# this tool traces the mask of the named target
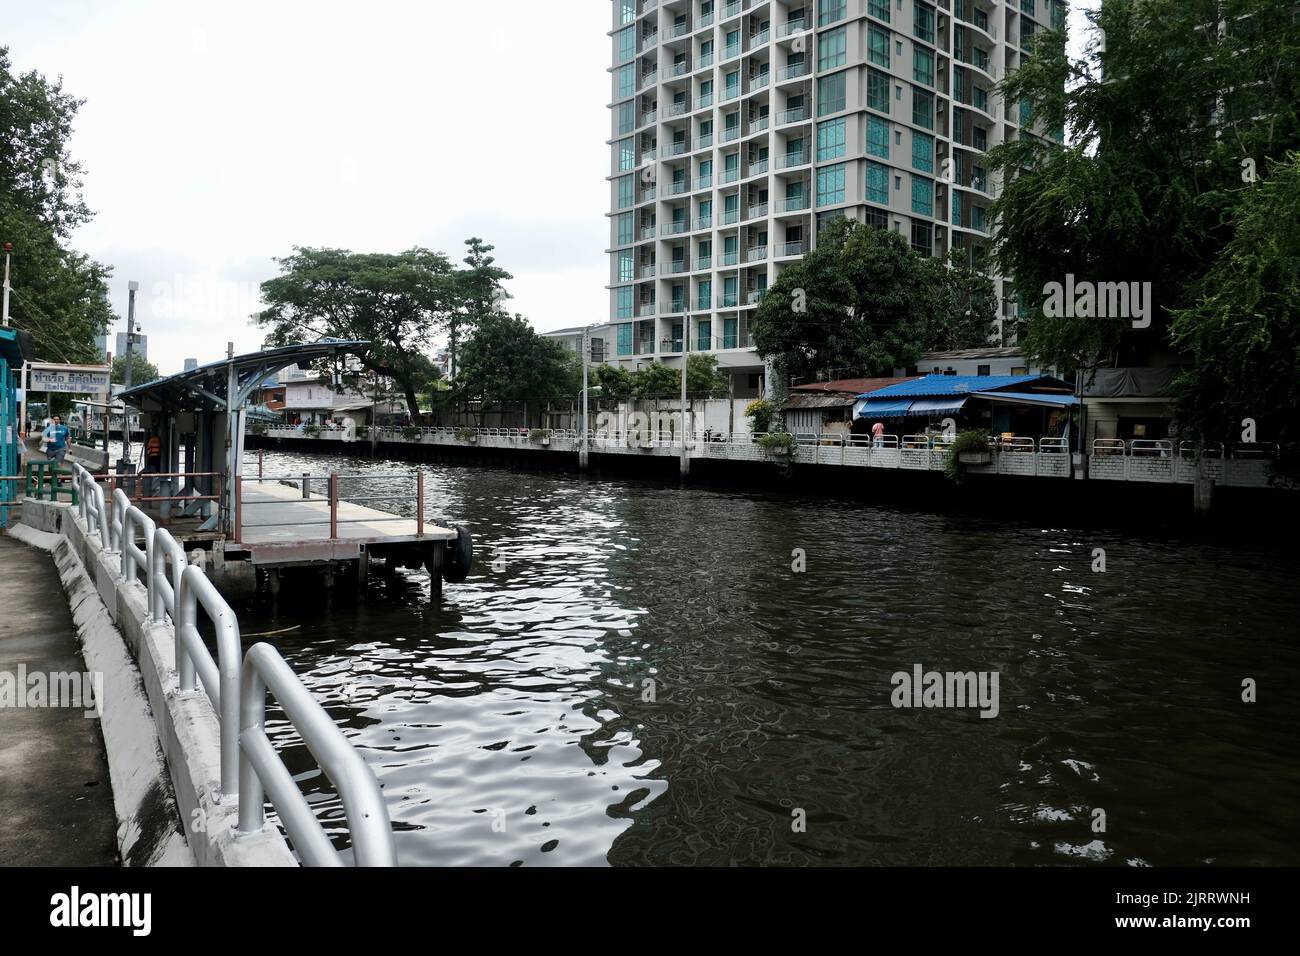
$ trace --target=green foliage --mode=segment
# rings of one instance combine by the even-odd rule
[[[10,309],[12,325],[33,334],[35,358],[64,362],[96,362],[100,356],[94,339],[115,320],[108,303],[107,283],[111,270],[66,245],[75,229],[93,218],[81,195],[83,166],[72,158],[68,146],[76,114],[83,102],[64,92],[61,80],[52,83],[34,70],[17,76],[11,71],[7,47],[0,47],[0,208],[0,240],[13,244]]]
[[[420,429],[416,426],[402,426],[400,433],[405,441],[413,441],[419,438],[420,434]]]
[[[355,435],[357,438],[364,439],[368,437],[370,430],[369,426],[363,425],[358,425],[355,429]]]
[[[598,386],[604,395],[623,397],[633,395],[634,383],[633,375],[626,367],[604,364],[589,369],[589,385]]]
[[[945,462],[945,474],[954,481],[960,482],[961,473],[959,457],[964,452],[989,452],[989,446],[990,434],[988,430],[980,429],[970,429],[959,432],[952,443],[947,446],[948,453]]]
[[[889,374],[894,368],[914,365],[924,349],[934,347],[974,347],[988,344],[995,316],[995,299],[991,283],[986,276],[919,256],[900,235],[843,218],[831,222],[819,235],[817,247],[800,262],[786,269],[772,286],[750,322],[757,353],[775,363],[783,376],[812,379],[825,370],[851,368],[870,374]]]
[[[1288,444],[1300,441],[1300,427],[1294,418],[1300,406],[1300,153],[1291,153],[1284,162],[1272,166],[1260,183],[1245,187],[1232,222],[1234,235],[1196,288],[1195,303],[1174,313],[1173,342],[1191,352],[1195,365],[1181,377],[1178,420],[1209,441],[1240,442],[1243,418],[1255,419],[1259,439]]]
[[[465,442],[470,442],[474,440],[475,434],[472,428],[468,426],[460,426],[455,429],[454,435],[457,440]]]
[[[1192,309],[1203,290],[1201,281],[1230,239],[1243,191],[1243,162],[1252,161],[1262,177],[1268,161],[1300,146],[1300,73],[1294,66],[1300,51],[1300,23],[1292,16],[1290,0],[1109,0],[1088,16],[1105,28],[1106,52],[1078,63],[1068,61],[1063,34],[1046,34],[1023,66],[999,85],[1006,102],[1026,101],[1046,128],[1071,127],[1070,146],[1026,136],[991,150],[990,166],[1005,175],[1005,188],[992,209],[998,227],[996,255],[1002,273],[1012,275],[1031,319],[1022,343],[1034,362],[1067,370],[1105,364],[1139,364],[1170,345],[1170,313]],[[1050,318],[1042,315],[1043,288],[1069,274],[1081,282],[1151,282],[1154,302],[1152,328],[1137,331],[1125,320]]]
[[[751,430],[756,433],[766,433],[778,410],[775,404],[767,400],[759,399],[751,402],[746,406],[745,415],[752,419]]]
[[[728,391],[728,378],[718,370],[718,360],[716,356],[692,352],[687,358],[686,382],[688,394],[693,396],[718,397],[726,395]]]
[[[304,425],[303,432],[306,437],[313,438],[317,437],[320,433],[321,427],[313,423]]]
[[[138,353],[133,352],[131,365],[133,386],[156,380],[160,377],[157,367],[148,361]],[[125,384],[126,360],[125,354],[113,357],[110,375],[110,381],[115,384]]]
[[[662,363],[652,363],[636,371],[632,376],[632,392],[635,398],[676,397],[680,395],[681,383],[680,371]]]
[[[549,399],[575,398],[581,389],[580,369],[575,363],[575,357],[558,342],[538,335],[522,317],[496,312],[482,318],[464,347],[462,366],[453,384],[462,398],[480,402],[483,407],[515,401],[545,401]]]
[[[540,443],[551,438],[552,434],[552,430],[547,428],[538,428],[530,430],[528,437],[531,442]]]
[[[761,435],[757,440],[759,445],[765,449],[769,454],[776,456],[795,456],[797,448],[797,441],[793,435],[785,432],[776,432]]]

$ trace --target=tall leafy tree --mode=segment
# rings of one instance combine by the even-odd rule
[[[157,380],[159,376],[158,368],[137,352],[133,352],[131,365],[133,386]],[[125,354],[113,357],[110,373],[110,382],[117,384],[124,384],[127,362]]]
[[[0,47],[0,241],[13,243],[11,319],[15,326],[33,333],[37,357],[68,362],[95,361],[99,354],[94,340],[113,319],[106,290],[110,269],[73,250],[68,240],[75,229],[93,218],[81,195],[83,167],[70,153],[69,143],[76,114],[83,102],[64,91],[61,80],[52,82],[33,70],[20,75],[12,72],[7,47]]]
[[[480,403],[480,416],[490,407],[512,402],[542,402],[553,399],[575,399],[581,388],[580,370],[573,355],[557,341],[538,335],[521,316],[494,311],[481,318],[464,345],[460,371],[452,385],[463,400]]]
[[[451,377],[455,377],[458,368],[457,357],[460,344],[486,317],[499,313],[502,305],[509,297],[503,284],[514,277],[495,264],[495,258],[490,254],[496,248],[477,237],[471,237],[464,241],[469,250],[463,262],[466,267],[457,272],[458,288],[457,304],[442,316],[442,328],[447,335]]]
[[[460,287],[457,271],[444,255],[418,247],[399,254],[355,253],[345,250],[296,247],[292,255],[277,260],[282,274],[261,284],[261,294],[269,308],[254,316],[254,322],[267,329],[267,347],[330,338],[365,340],[371,343],[361,358],[363,369],[392,379],[403,393],[411,417],[419,414],[418,393],[425,390],[434,373],[428,354],[434,332],[445,316],[459,307]]]

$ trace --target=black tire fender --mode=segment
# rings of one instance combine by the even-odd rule
[[[470,531],[463,525],[454,525],[457,535],[456,541],[447,541],[441,577],[448,583],[461,583],[468,577],[472,566],[473,549]]]

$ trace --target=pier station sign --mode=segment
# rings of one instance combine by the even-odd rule
[[[28,368],[28,390],[34,392],[58,393],[82,395],[91,395],[107,398],[109,392],[110,370],[108,366],[86,365],[70,365],[43,363],[29,363]]]

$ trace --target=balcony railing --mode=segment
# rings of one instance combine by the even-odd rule
[[[712,186],[712,178],[711,174],[706,176],[701,176],[697,178],[695,188],[698,189],[704,189]]]
[[[777,120],[778,125],[783,125],[791,123],[801,122],[809,118],[808,110],[804,107],[799,107],[790,109],[778,113]]]
[[[805,150],[800,152],[789,152],[777,157],[777,168],[789,168],[808,164],[811,160],[811,154],[809,150]]]
[[[705,108],[711,106],[713,102],[713,96],[711,92],[707,94],[704,94],[698,97],[696,102],[697,108]]]
[[[796,197],[787,197],[782,204],[782,211],[787,212],[803,210],[810,208],[810,198],[807,196],[798,196]]]
[[[724,20],[740,13],[743,7],[743,0],[733,0],[724,6],[722,16]]]
[[[769,168],[769,161],[764,159],[750,164],[748,168],[748,176],[756,176],[768,172]]]
[[[685,75],[690,72],[690,66],[688,61],[682,61],[673,63],[668,72],[671,77],[677,77]]]
[[[726,184],[737,182],[740,175],[738,167],[733,169],[724,170],[721,177],[721,183]]]
[[[682,155],[689,151],[689,145],[684,141],[670,143],[664,148],[664,157],[670,157]]]
[[[718,297],[717,304],[718,308],[738,308],[738,293],[732,293],[723,295]]]
[[[769,75],[766,71],[750,77],[750,87],[751,91],[761,89],[767,86],[769,81]]]
[[[739,218],[739,209],[733,209],[731,210],[724,210],[722,218],[722,224],[725,225],[735,224]]]
[[[640,125],[644,126],[655,123],[657,120],[657,111],[650,111],[642,112],[640,119]]]
[[[656,187],[652,186],[640,191],[639,202],[646,202],[655,199],[657,192]]]
[[[639,86],[640,90],[653,85],[658,81],[658,74],[657,70],[653,70],[641,76]]]
[[[660,354],[676,354],[682,352],[682,338],[676,339],[665,339],[661,340]],[[684,309],[679,309],[678,312],[684,312]]]
[[[755,118],[751,118],[749,125],[750,134],[764,131],[769,128],[769,118],[766,114]]]
[[[745,261],[750,262],[764,260],[768,259],[768,246],[756,246],[748,248],[745,253]]]
[[[696,262],[696,271],[711,269],[712,265],[712,256],[700,256]],[[707,301],[701,307],[707,307]]]
[[[653,317],[658,313],[654,302],[650,302],[641,304],[638,310],[639,317],[648,318]]]
[[[805,20],[801,18],[791,20],[784,24],[779,24],[776,29],[776,37],[780,39],[805,31],[807,27]]]
[[[702,54],[698,57],[697,68],[704,68],[712,65],[714,61],[714,56],[712,52]]]
[[[758,289],[748,291],[746,297],[746,301],[748,305],[755,305],[762,302],[766,294],[767,289]]]
[[[764,203],[751,206],[747,209],[746,219],[752,219],[764,217],[768,214],[769,204]]]
[[[779,71],[778,76],[781,81],[784,81],[801,77],[806,76],[810,70],[807,61],[804,62],[786,66]]]
[[[639,266],[636,271],[636,275],[638,279],[643,279],[654,278],[656,275],[656,266],[653,264]],[[651,234],[650,238],[653,238],[654,229],[651,229]]]
[[[683,115],[689,111],[689,104],[686,102],[675,102],[668,105],[665,111],[665,115],[669,117]]]
[[[657,44],[659,36],[657,31],[646,34],[642,39],[640,46],[640,50],[643,52]]]
[[[723,267],[737,265],[739,260],[739,252],[725,252],[719,259],[719,265]]]
[[[665,236],[680,234],[688,231],[688,222],[684,220],[677,220],[664,224],[661,228],[661,234]]]
[[[807,250],[807,243],[801,239],[800,241],[787,242],[780,245],[780,256],[792,256],[805,254]]]
[[[733,87],[724,88],[720,98],[720,102],[727,102],[738,98],[741,94],[741,89],[737,86]]]
[[[725,60],[739,56],[742,50],[741,44],[738,42],[724,47],[723,59]]]
[[[696,29],[701,29],[712,24],[714,20],[714,16],[711,12],[700,16],[696,22]]]
[[[734,126],[736,127],[725,128],[721,135],[721,142],[732,142],[739,138],[740,134],[740,126]]]
[[[766,45],[769,41],[771,36],[769,28],[765,28],[755,33],[752,33],[749,38],[751,48],[758,46]]]
[[[690,191],[689,181],[685,180],[673,180],[668,186],[668,195],[678,195]]]
[[[713,138],[711,134],[702,134],[696,138],[696,142],[695,149],[699,150],[712,145],[713,141]]]
[[[657,232],[657,228],[653,225],[649,226],[643,227],[639,230],[639,236],[641,240],[653,239]],[[651,271],[650,274],[653,275],[653,266],[650,266]]]
[[[671,31],[671,35],[674,37],[684,36],[692,30],[690,23],[677,23],[672,26]]]
[[[700,217],[696,219],[694,228],[697,230],[702,230],[712,228],[712,216],[707,217]]]

